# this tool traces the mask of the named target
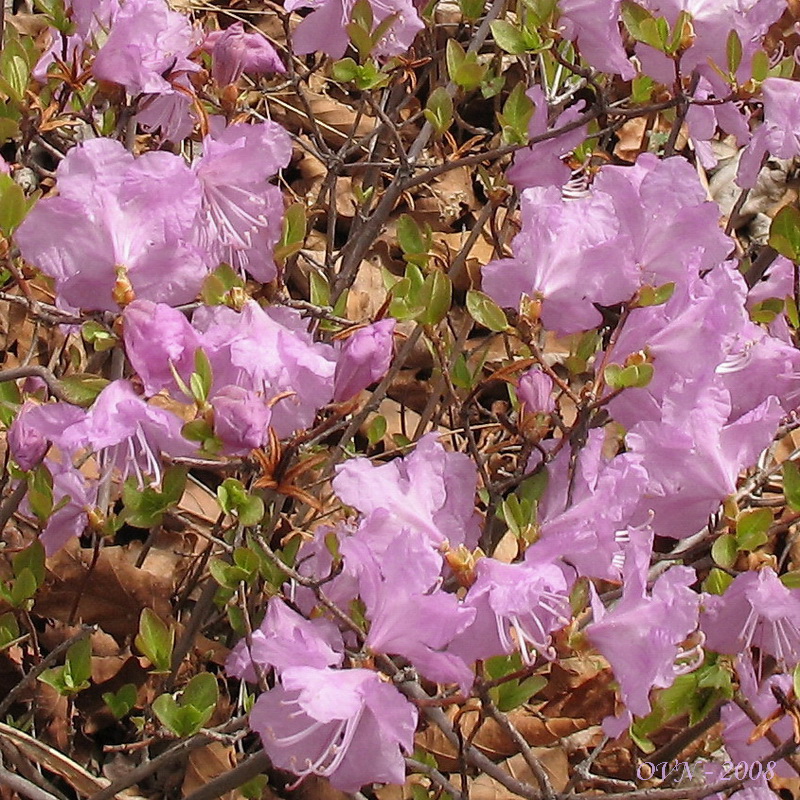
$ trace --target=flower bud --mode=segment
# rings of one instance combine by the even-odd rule
[[[344,402],[382,377],[387,371],[391,362],[393,338],[395,323],[394,319],[386,319],[357,330],[344,344],[340,350],[334,376],[334,402]]]

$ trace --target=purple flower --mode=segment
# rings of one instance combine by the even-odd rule
[[[734,702],[729,702],[721,709],[721,718],[724,725],[723,738],[727,752],[734,763],[742,761],[752,763],[772,754],[774,747],[765,736],[751,743],[748,741],[756,726]],[[760,718],[764,719],[778,709],[778,704],[772,691],[773,686],[786,693],[790,691],[792,684],[792,677],[786,674],[769,676],[759,687],[750,659],[740,654],[736,661],[736,667],[740,682],[740,691],[749,702]],[[784,742],[793,735],[792,723],[787,716],[776,722],[772,729]],[[775,774],[784,778],[796,777],[796,772],[782,759],[775,767]]]
[[[203,254],[191,243],[200,202],[197,180],[181,158],[167,152],[152,152],[134,159],[119,142],[97,138],[71,149],[57,169],[59,196],[40,200],[18,229],[15,236],[23,256],[55,281],[60,300],[72,307],[116,311],[135,297],[175,304],[193,300],[207,271]]]
[[[539,369],[530,369],[519,378],[516,390],[517,396],[526,414],[551,414],[555,409],[555,401],[552,395],[554,385],[552,379]]]
[[[448,541],[453,548],[461,544],[474,548],[479,536],[477,515],[474,506],[477,476],[474,464],[463,454],[446,452],[433,432],[420,439],[414,452],[404,458],[376,467],[367,458],[356,458],[338,467],[333,483],[334,490],[343,501],[367,515],[379,509],[385,509],[399,525],[427,538],[431,546],[437,547]]]
[[[55,511],[51,514],[39,537],[45,550],[46,557],[50,557],[60,550],[70,539],[82,535],[88,523],[88,512],[94,509],[97,503],[97,483],[88,479],[78,470],[68,465],[48,460],[47,464],[53,477],[53,499]]]
[[[279,685],[259,697],[250,713],[250,725],[261,737],[265,750],[276,767],[290,771],[303,778],[310,773],[329,777],[332,786],[346,792],[357,792],[364,784],[376,782],[402,784],[405,779],[405,766],[402,751],[411,753],[418,712],[394,687],[381,681],[377,673],[363,669],[339,670],[293,667],[284,671]]]
[[[685,567],[672,567],[657,579],[649,597],[646,590],[652,540],[635,544],[629,549],[624,568],[623,597],[611,611],[605,611],[597,599],[592,603],[596,620],[585,629],[591,644],[609,661],[619,685],[626,712],[621,718],[607,720],[606,732],[616,736],[627,726],[631,714],[645,717],[651,710],[649,695],[651,688],[668,688],[682,669],[676,667],[676,660],[681,654],[680,645],[697,627],[699,596],[689,588],[695,582],[695,570]]]
[[[197,39],[187,16],[171,9],[161,0],[125,0],[116,16],[108,37],[95,58],[92,69],[95,78],[123,85],[130,95],[171,93],[172,86],[165,76],[198,71],[199,66],[187,58],[197,45]]]
[[[244,638],[233,648],[225,664],[226,673],[253,683],[258,683],[256,667],[264,671],[274,668],[278,674],[291,667],[313,667],[319,669],[341,665],[343,645],[338,631],[333,623],[323,618],[308,620],[289,608],[283,600],[277,596],[270,599],[263,622],[252,635],[250,646]]]
[[[221,87],[236,83],[242,74],[285,73],[285,68],[274,49],[262,34],[245,33],[243,24],[238,21],[223,31],[214,31],[208,34],[203,43],[203,49],[212,53],[212,77]]]
[[[795,81],[779,78],[767,78],[762,85],[764,108],[764,122],[758,129],[742,155],[736,181],[741,188],[753,188],[757,180],[763,157],[768,153],[780,158],[793,158],[800,155],[800,88]]]
[[[222,442],[224,452],[229,455],[245,455],[254,449],[260,447],[267,441],[267,430],[271,417],[271,411],[260,397],[252,391],[239,386],[227,386],[212,394],[210,401],[213,408],[214,433]]]
[[[550,634],[567,624],[572,616],[569,601],[573,579],[567,577],[568,570],[552,562],[526,560],[525,564],[506,564],[491,558],[481,558],[476,565],[477,578],[465,598],[465,605],[476,612],[476,620],[449,648],[468,663],[502,654],[510,654],[519,649],[524,663],[530,665],[535,661],[537,653],[547,658],[554,658],[554,652],[551,646]]]
[[[123,335],[126,353],[135,371],[142,380],[146,394],[154,395],[166,387],[175,392],[177,388],[173,373],[173,368],[187,385],[194,368],[194,355],[200,344],[200,337],[184,314],[167,305],[155,303],[149,300],[136,300],[125,308],[123,315]]]
[[[279,170],[287,165],[291,156],[291,141],[285,130],[276,123],[264,122],[251,125],[240,124],[226,127],[203,140],[203,156],[192,166],[200,183],[204,221],[200,233],[200,243],[219,262],[224,261],[239,269],[246,269],[256,280],[267,282],[274,279],[277,272],[272,256],[272,250],[280,235],[283,210],[283,199],[279,189],[268,182]]]
[[[571,200],[563,200],[559,188],[551,186],[527,189],[522,194],[522,228],[512,243],[513,257],[493,261],[483,269],[483,290],[502,306],[517,308],[523,295],[542,301],[541,317],[545,327],[561,335],[594,328],[603,320],[594,303],[613,304],[628,298],[637,285],[634,272],[619,263],[619,223],[611,198],[602,193]]]
[[[58,444],[65,430],[85,418],[86,412],[80,408],[63,402],[38,405],[26,400],[8,431],[8,442],[12,456],[22,470],[32,470],[44,457],[52,441]]]
[[[706,271],[718,265],[733,249],[733,241],[724,234],[719,225],[720,211],[717,204],[706,200],[706,191],[701,185],[695,169],[684,157],[674,157],[662,160],[649,152],[639,156],[634,167],[609,166],[602,168],[594,184],[594,191],[610,195],[619,220],[621,230],[627,237],[627,246],[620,248],[619,256],[630,260],[632,269],[638,271],[640,283],[658,286],[671,281],[685,281],[687,275]]]
[[[312,7],[312,13],[305,17],[293,32],[292,41],[294,52],[299,55],[320,51],[335,59],[341,58],[347,49],[349,38],[345,27],[350,23],[355,0],[287,0],[283,7],[288,11]],[[418,32],[424,28],[424,24],[411,0],[370,0],[375,28],[388,17],[395,16],[394,22],[374,49],[374,56],[387,57],[404,54],[412,44]]]
[[[693,399],[688,407],[683,405],[678,395],[665,404],[664,422],[646,422],[635,425],[625,437],[629,451],[640,456],[642,465],[650,478],[641,498],[640,515],[653,514],[652,526],[658,535],[684,539],[700,530],[725,497],[735,491],[737,479],[741,469],[755,462],[759,453],[771,442],[783,412],[776,398],[772,397],[755,409],[729,424],[725,424],[731,409],[729,394],[724,389],[711,385],[706,390],[701,402]]]
[[[788,669],[800,662],[800,590],[787,588],[770,567],[742,573],[737,576],[722,596],[706,595],[704,599],[705,610],[701,615],[701,627],[705,634],[707,647],[721,653],[732,654],[743,653],[753,646],[773,656]]]
[[[101,461],[104,471],[118,468],[124,481],[131,472],[135,474],[141,488],[150,483],[144,475],[152,475],[154,483],[160,483],[162,475],[160,456],[161,452],[176,457],[187,457],[195,454],[195,447],[181,436],[182,420],[167,410],[148,405],[136,394],[128,381],[118,380],[105,387],[83,419],[66,430],[62,438],[69,453],[84,449],[94,453],[102,453]]]
[[[603,72],[617,73],[625,80],[631,80],[636,74],[636,70],[628,59],[623,46],[619,28],[620,0],[561,0],[559,6],[561,13],[559,23],[565,38],[577,41],[581,56],[593,67]]]
[[[211,364],[214,378],[214,391],[227,385],[238,385],[251,390],[269,402],[278,395],[286,395],[271,408],[271,423],[279,436],[287,436],[297,429],[309,426],[313,421],[317,409],[330,401],[333,392],[334,352],[332,346],[314,342],[313,337],[307,330],[307,324],[296,311],[278,307],[263,309],[254,301],[249,301],[240,313],[224,306],[202,307],[195,312],[192,321]]]
[[[538,186],[561,186],[570,179],[571,169],[562,161],[563,157],[573,151],[586,137],[585,125],[551,139],[532,144],[527,148],[517,151],[512,166],[506,170],[506,177],[519,191]],[[546,96],[542,88],[536,84],[526,94],[534,104],[534,110],[528,126],[528,134],[532,138],[567,125],[580,117],[582,109],[579,105],[572,106],[561,113],[552,125],[548,123],[548,105]]]
[[[334,377],[334,402],[343,402],[353,397],[359,392],[384,376],[391,362],[395,319],[385,319],[360,329],[347,339],[337,355],[336,367]]]
[[[426,566],[429,545],[404,530],[400,536],[396,536],[378,559],[358,539],[359,533],[342,545],[342,555],[351,570],[356,557],[360,593],[366,608],[366,614],[371,623],[365,644],[375,652],[399,655],[405,658],[426,678],[442,683],[458,683],[463,693],[469,693],[475,676],[460,657],[446,650],[453,639],[464,631],[474,619],[475,610],[463,606],[455,596],[435,588],[439,582],[439,569],[426,575],[416,565]]]

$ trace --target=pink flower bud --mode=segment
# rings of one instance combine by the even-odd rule
[[[393,335],[395,324],[394,319],[385,319],[359,330],[345,342],[339,354],[334,377],[334,402],[342,402],[351,398],[371,384],[380,379],[387,371],[391,362]]]

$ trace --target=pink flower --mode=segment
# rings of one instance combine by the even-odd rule
[[[625,80],[631,80],[636,74],[636,70],[628,59],[623,46],[619,28],[620,0],[561,0],[559,6],[561,13],[559,24],[562,28],[565,38],[577,41],[581,56],[593,67],[603,72],[617,73]]]
[[[350,22],[355,0],[287,0],[283,7],[288,11],[311,7],[313,12],[303,19],[293,33],[292,41],[294,52],[299,55],[320,51],[335,59],[342,58],[347,48],[349,39],[345,28]],[[382,58],[405,53],[413,42],[418,32],[424,28],[424,24],[411,0],[370,0],[375,28],[388,17],[396,15],[394,22],[375,48],[374,55]]]
[[[531,368],[520,377],[516,388],[517,396],[524,409],[526,414],[551,414],[555,409],[555,401],[552,395],[554,385],[552,379],[540,370]]]
[[[192,243],[200,201],[198,181],[180,157],[167,152],[151,152],[134,159],[119,142],[97,138],[71,149],[57,169],[59,196],[45,198],[34,207],[16,232],[16,240],[24,257],[55,280],[60,300],[71,307],[115,311],[135,297],[174,304],[193,300],[207,272],[204,254]]]
[[[225,667],[226,673],[253,683],[258,681],[256,666],[265,672],[273,668],[280,674],[288,668],[302,666],[322,669],[341,665],[343,645],[340,634],[333,623],[323,618],[308,620],[289,608],[283,600],[276,596],[270,599],[263,622],[252,635],[250,647],[245,639],[238,642],[228,657]]]
[[[701,626],[706,635],[706,643],[709,648],[721,653],[732,654],[743,653],[754,647],[775,657],[781,664],[790,669],[800,662],[800,590],[787,588],[770,567],[742,573],[737,576],[722,596],[706,595],[704,599],[705,609],[701,616]]]
[[[385,375],[391,362],[393,347],[393,334],[395,326],[395,319],[385,319],[358,330],[345,341],[338,354],[334,379],[334,402],[342,402],[349,399]]]
[[[483,290],[502,306],[518,308],[523,295],[542,301],[541,317],[545,327],[562,335],[593,328],[603,320],[595,306],[596,302],[605,305],[620,302],[630,296],[637,284],[635,273],[620,258],[620,228],[616,210],[609,196],[598,192],[578,199],[563,200],[559,188],[538,186],[522,192],[522,229],[512,242],[513,257],[493,261],[483,268]]]
[[[506,564],[491,558],[482,558],[476,565],[477,580],[469,590],[464,602],[466,607],[476,612],[475,621],[454,642],[450,649],[462,657],[467,663],[503,654],[510,654],[519,649],[523,662],[529,665],[535,662],[537,653],[551,659],[555,655],[551,645],[550,634],[566,625],[572,616],[569,604],[569,594],[574,578],[568,578],[567,573],[575,573],[552,562],[528,560],[523,564]]]
[[[629,723],[631,714],[645,717],[651,710],[649,695],[651,688],[668,688],[683,668],[676,667],[676,660],[681,654],[680,645],[697,627],[699,596],[689,587],[695,582],[695,570],[685,567],[672,567],[657,579],[649,596],[646,590],[652,540],[638,543],[630,549],[625,562],[623,597],[611,611],[605,611],[596,596],[592,604],[595,621],[586,628],[587,638],[611,664],[627,711],[619,719],[610,718],[603,724],[607,734],[617,736]]]
[[[571,169],[561,159],[572,151],[586,138],[587,127],[584,125],[554,138],[536,143],[516,152],[512,166],[506,170],[506,177],[519,191],[536,186],[561,186],[570,179]],[[534,104],[534,110],[528,126],[528,134],[532,138],[565,126],[579,118],[581,114],[581,106],[575,105],[563,111],[551,125],[548,121],[548,103],[543,89],[537,85],[528,90],[526,94]]]
[[[203,49],[212,53],[212,78],[221,86],[233,84],[244,74],[285,73],[285,68],[274,49],[262,34],[245,33],[243,24],[238,21],[223,31],[214,31],[208,34],[203,43]]]
[[[402,751],[411,753],[418,712],[394,687],[382,681],[377,673],[363,669],[337,670],[308,667],[292,667],[284,670],[280,685],[259,696],[250,714],[250,725],[260,735],[266,752],[278,768],[285,769],[301,777],[311,774],[326,776],[334,787],[346,792],[357,792],[364,784],[376,782],[402,784],[405,779],[405,766]]]
[[[474,548],[479,535],[477,515],[474,508],[477,475],[475,466],[465,454],[446,452],[433,432],[421,437],[413,454],[376,467],[367,458],[356,458],[338,467],[333,483],[334,490],[343,501],[367,515],[381,508],[390,514],[396,524],[425,537],[434,548],[447,541],[454,547],[463,544]]]
[[[93,74],[98,79],[123,85],[130,95],[170,93],[173,87],[164,75],[178,75],[197,71],[199,66],[187,58],[197,45],[196,36],[187,16],[170,9],[162,0],[126,0],[117,14],[108,37],[96,56],[93,66]]]
[[[287,165],[291,156],[291,141],[285,130],[276,123],[265,122],[251,125],[232,125],[217,131],[203,141],[203,156],[192,166],[201,186],[203,222],[200,232],[200,242],[217,262],[226,262],[242,270],[246,269],[255,279],[265,282],[273,280],[277,272],[271,252],[280,235],[283,210],[283,199],[280,190],[268,182],[279,170]]]

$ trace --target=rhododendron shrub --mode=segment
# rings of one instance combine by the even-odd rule
[[[178,783],[157,787],[162,765],[190,753],[181,795],[196,800],[238,792],[248,798],[338,792],[357,798],[495,796],[563,800],[607,794],[625,800],[721,797],[772,799],[800,772],[800,597],[798,423],[800,408],[800,215],[787,193],[800,153],[795,6],[783,0],[692,2],[581,0],[441,4],[390,0],[306,0],[187,13],[160,0],[46,0],[27,16],[7,14],[0,66],[0,302],[10,309],[0,389],[5,471],[0,486],[0,699],[8,741],[0,783],[33,800],[63,796],[49,775],[98,800],[123,795],[172,796]]]

